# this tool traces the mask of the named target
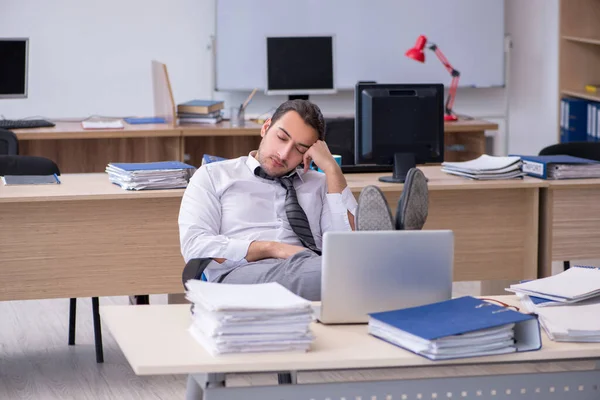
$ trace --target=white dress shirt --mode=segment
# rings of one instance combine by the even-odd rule
[[[227,260],[221,264],[212,261],[205,271],[208,281],[214,281],[224,273],[248,263],[245,259],[251,241],[274,241],[303,246],[289,224],[284,207],[286,191],[279,182],[256,177],[253,170],[260,165],[253,155],[235,159],[211,163],[203,166],[193,175],[183,197],[178,221],[182,254],[186,263],[193,258],[223,258]],[[310,170],[305,173],[298,168],[294,183],[299,203],[306,214],[317,248],[322,249],[322,237],[325,231],[350,231],[351,227],[347,213],[355,214],[357,203],[349,188],[345,188],[342,193],[327,193],[326,176],[322,173]]]

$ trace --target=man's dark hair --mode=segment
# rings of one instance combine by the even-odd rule
[[[281,104],[276,110],[271,118],[271,123],[274,123],[289,111],[294,111],[298,113],[305,123],[315,129],[317,132],[319,140],[325,140],[325,121],[319,107],[313,103],[307,100],[296,99],[294,100],[289,100]]]

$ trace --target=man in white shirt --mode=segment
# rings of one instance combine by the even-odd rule
[[[243,157],[204,165],[192,177],[183,197],[179,218],[181,248],[185,261],[201,258],[201,266],[208,281],[228,283],[251,283],[278,282],[300,296],[310,300],[320,300],[322,236],[327,231],[354,231],[357,203],[347,184],[343,174],[324,141],[325,125],[320,109],[310,101],[292,100],[282,104],[264,124],[261,130],[262,139],[258,149]],[[307,169],[313,160],[324,173]],[[376,190],[371,193],[385,201],[380,191]],[[392,223],[383,229],[395,229]]]

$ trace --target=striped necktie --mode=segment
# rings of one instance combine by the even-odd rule
[[[320,255],[322,254],[316,246],[307,217],[304,211],[298,201],[296,191],[293,185],[293,180],[296,174],[295,171],[293,174],[275,179],[268,175],[260,166],[255,169],[254,174],[264,179],[277,180],[286,190],[286,198],[284,204],[287,218],[292,229],[305,247]]]

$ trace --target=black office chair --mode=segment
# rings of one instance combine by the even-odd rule
[[[51,175],[53,174],[60,175],[60,171],[57,165],[51,160],[44,157],[15,155],[0,155],[0,176],[9,175]]]
[[[18,144],[18,140],[15,134],[11,131],[4,129],[0,129],[0,155],[18,155],[19,151]]]
[[[542,149],[539,153],[540,156],[545,155],[567,155],[582,158],[598,161],[600,161],[600,142],[569,142],[565,143],[561,143],[548,146]],[[563,261],[564,270],[570,269],[570,261]]]
[[[561,143],[548,146],[543,149],[539,152],[539,155],[566,155],[600,161],[600,142],[569,142],[567,143]]]

